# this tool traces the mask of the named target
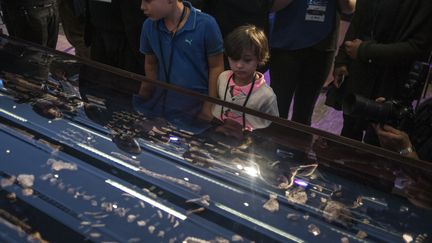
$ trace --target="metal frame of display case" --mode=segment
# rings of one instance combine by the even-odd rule
[[[428,185],[420,178],[427,178],[432,172],[431,163],[403,157],[392,152],[232,104],[165,83],[147,79],[143,76],[6,37],[1,35],[0,56],[11,58],[0,60],[2,85],[0,89],[0,217],[1,239],[8,241],[56,241],[175,242],[235,242],[239,241],[272,242],[338,241],[347,242],[426,240],[432,228],[429,218],[432,214],[428,209],[420,207],[422,202],[405,199],[414,186]],[[160,105],[159,101],[145,109],[146,102],[133,95],[141,82],[147,82],[176,98],[217,104],[271,121],[272,125],[268,128],[244,134],[241,140],[221,135],[216,129],[219,123],[199,121],[192,115],[195,108],[184,110],[180,109],[181,104],[170,105],[168,116],[155,115],[153,108]],[[46,63],[38,62],[39,58],[47,59]]]

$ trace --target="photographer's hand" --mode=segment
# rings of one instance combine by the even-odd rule
[[[377,124],[372,124],[378,136],[380,143],[382,147],[390,150],[398,152],[403,155],[411,158],[418,159],[418,157],[415,151],[413,151],[411,142],[409,136],[404,132],[387,125],[382,126]]]
[[[356,39],[352,41],[347,41],[343,44],[345,44],[345,50],[348,55],[351,59],[356,60],[357,58],[358,50],[362,42],[362,40],[358,39]]]
[[[333,73],[334,81],[333,79],[333,83],[338,89],[342,84],[343,82],[345,77],[348,76],[349,73],[346,65],[342,65],[344,66],[335,67]]]

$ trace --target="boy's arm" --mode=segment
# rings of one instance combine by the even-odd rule
[[[145,55],[145,63],[144,67],[147,79],[157,80],[158,63],[157,59],[155,55]],[[139,95],[144,98],[151,98],[151,94],[153,93],[154,86],[146,82],[142,82],[141,85],[139,92]]]
[[[209,17],[208,21],[206,21],[206,31],[204,37],[204,44],[205,42],[204,50],[206,54],[207,58],[208,68],[208,94],[210,97],[217,98],[217,80],[220,74],[224,71],[223,48],[223,41],[221,33],[217,23],[213,17]],[[212,113],[212,103],[204,102],[202,111],[200,114],[201,119],[207,120],[211,120],[213,118]]]
[[[148,54],[146,55],[145,56],[145,64],[144,68],[145,68],[146,77],[153,80],[157,80],[158,65],[158,61],[155,55]]]
[[[220,54],[213,55],[208,57],[209,73],[209,84],[208,95],[211,97],[217,98],[217,80],[219,76],[224,70],[224,66],[223,53],[218,53]]]
[[[223,53],[219,53],[219,54],[208,56],[207,61],[208,59],[209,71],[209,82],[208,95],[211,97],[217,98],[218,97],[217,90],[217,81],[219,76],[224,70],[224,68]],[[213,103],[208,102],[204,102],[202,110],[200,114],[199,113],[199,118],[206,121],[211,121],[213,118],[212,110],[213,108]]]

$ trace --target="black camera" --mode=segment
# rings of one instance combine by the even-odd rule
[[[411,68],[407,80],[403,82],[400,88],[401,100],[389,100],[381,103],[353,94],[348,95],[345,99],[343,105],[343,110],[344,114],[354,117],[361,118],[379,123],[385,123],[400,129],[405,130],[409,127],[409,123],[414,114],[412,103],[415,99],[420,100],[425,86],[429,70],[429,63],[415,62]]]

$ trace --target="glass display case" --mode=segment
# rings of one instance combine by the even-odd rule
[[[432,234],[431,183],[432,167],[430,163],[406,158],[391,152],[241,107],[111,67],[0,36],[0,242],[80,242],[84,241],[105,242],[373,242],[428,242]],[[202,107],[216,105],[270,121],[269,127],[251,132],[209,118]],[[142,81],[152,85],[151,95],[147,98],[136,95]]]

